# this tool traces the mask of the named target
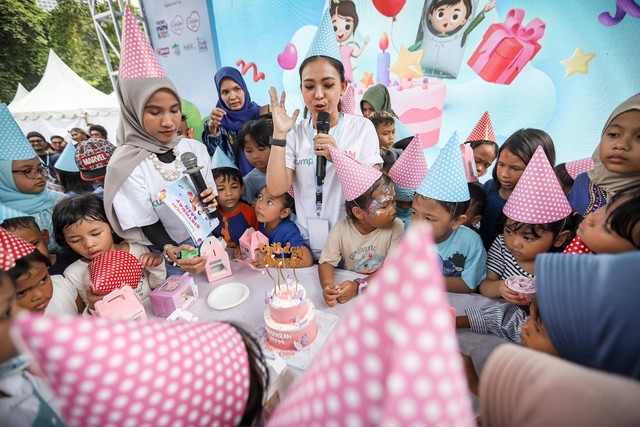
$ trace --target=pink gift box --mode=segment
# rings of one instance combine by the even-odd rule
[[[133,289],[129,286],[125,286],[115,290],[104,296],[102,300],[95,303],[95,316],[118,320],[127,320],[148,319],[142,305],[138,299]]]
[[[526,65],[537,53],[542,48],[538,42],[544,34],[546,24],[538,18],[533,19],[526,25],[521,24],[525,13],[523,9],[511,9],[503,23],[490,25],[483,37],[482,41],[468,61],[468,65],[482,78],[486,81],[502,84],[510,84]]]
[[[262,233],[253,229],[254,228],[248,228],[243,234],[239,240],[239,244],[240,246],[243,259],[248,262],[255,262],[257,258],[257,254],[259,253],[259,245],[263,244],[268,247],[269,241],[267,237]]]
[[[208,282],[210,283],[232,275],[230,264],[229,256],[225,249],[224,245],[221,241],[214,237],[208,237],[203,243],[200,250],[201,255],[207,258],[205,269]]]
[[[160,285],[150,293],[150,299],[153,313],[157,316],[162,317],[167,317],[177,309],[187,310],[198,298],[198,289],[192,278],[187,272],[182,275],[174,275],[170,276]]]

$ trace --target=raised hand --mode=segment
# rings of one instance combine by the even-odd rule
[[[291,117],[287,113],[285,104],[286,94],[283,90],[279,100],[276,88],[272,86],[269,91],[270,101],[270,110],[271,110],[274,128],[274,137],[284,139],[286,135],[294,126],[301,110],[296,109]]]

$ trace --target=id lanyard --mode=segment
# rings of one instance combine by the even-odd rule
[[[316,179],[316,214],[318,219],[320,218],[321,214],[323,196],[322,191],[323,186],[319,184]],[[341,130],[341,126],[343,122],[344,113],[340,113],[338,123],[333,130],[333,133],[330,132],[337,144],[337,138]],[[312,152],[314,152],[314,137],[317,133],[316,131],[314,134],[313,122],[312,117],[309,121],[309,138],[311,146]],[[317,160],[312,157],[312,170],[315,170],[315,164]]]

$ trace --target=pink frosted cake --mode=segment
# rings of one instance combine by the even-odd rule
[[[274,292],[267,293],[266,300],[267,306],[264,313],[266,336],[266,341],[276,349],[285,350],[299,350],[311,344],[317,336],[318,328],[314,304],[306,296],[306,292],[303,286],[292,283],[282,285]]]
[[[392,107],[400,120],[412,133],[419,134],[425,149],[438,143],[444,105],[446,98],[446,84],[439,78],[422,78],[406,79],[400,82],[395,81],[387,87],[390,95]],[[366,89],[362,84],[353,84],[355,91],[355,108],[356,114],[361,114],[360,107],[360,102]]]

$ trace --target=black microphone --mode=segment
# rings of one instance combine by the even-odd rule
[[[324,111],[320,111],[317,116],[317,133],[328,134],[330,129],[330,114]],[[317,184],[321,186],[326,175],[326,157],[317,156],[316,169]]]
[[[201,171],[202,167],[197,165],[197,158],[195,154],[191,152],[185,152],[180,157],[180,159],[186,169],[184,172],[189,175],[192,183],[193,184],[198,195],[200,194],[208,188],[202,176]],[[215,209],[212,209],[207,206],[201,201],[209,218],[215,218]]]

